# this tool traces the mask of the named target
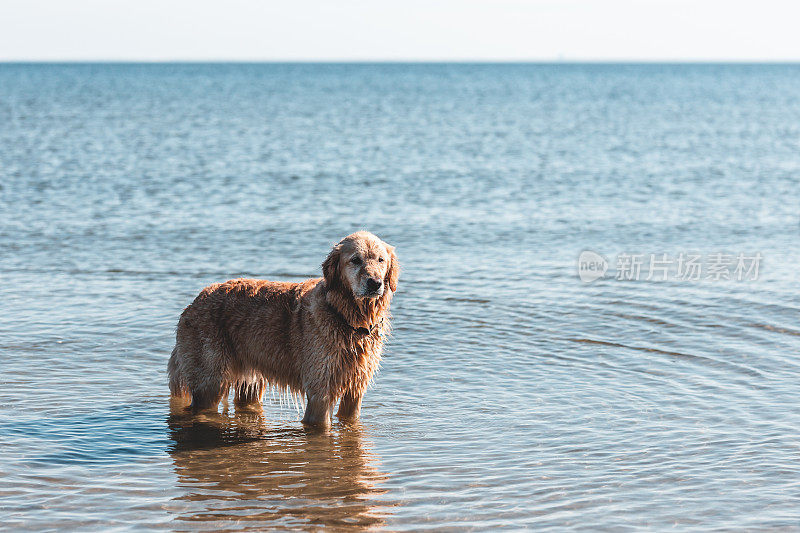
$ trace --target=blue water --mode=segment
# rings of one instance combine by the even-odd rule
[[[719,530],[800,529],[800,441],[798,285],[800,230],[800,65],[286,65],[0,65],[0,520],[9,529],[99,530],[144,528],[173,530],[356,529]],[[394,329],[381,372],[365,400],[361,423],[320,434],[303,430],[296,409],[268,401],[262,413],[236,413],[233,405],[197,418],[170,411],[165,369],[180,312],[205,285],[243,275],[290,281],[314,276],[333,242],[362,227],[395,245],[404,269],[393,305]],[[618,254],[677,256],[716,254],[762,254],[757,280],[653,279],[623,279]],[[577,258],[588,249],[609,261],[607,275],[589,284],[578,279]]]

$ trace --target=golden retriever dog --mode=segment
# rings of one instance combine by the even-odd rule
[[[353,419],[359,416],[363,396],[380,363],[384,337],[389,331],[390,303],[398,284],[399,266],[394,248],[370,233],[361,231],[347,236],[334,247],[322,265],[323,277],[296,283],[249,279],[237,279],[206,287],[182,313],[177,327],[176,344],[168,364],[171,394],[176,397],[190,397],[192,410],[215,409],[233,386],[236,406],[259,405],[266,386],[304,396],[307,401],[303,424],[329,426],[335,403],[341,399],[337,415],[340,419]]]

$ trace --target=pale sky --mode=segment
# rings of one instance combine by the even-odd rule
[[[591,60],[800,61],[800,1],[674,0],[430,0],[366,1],[344,0],[218,0],[0,0],[0,60],[115,60],[140,61],[203,60],[285,61],[302,60],[455,60],[570,61]]]

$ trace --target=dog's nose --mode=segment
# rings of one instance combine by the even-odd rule
[[[369,292],[374,292],[378,291],[381,287],[382,285],[382,281],[371,278],[369,278],[366,283],[367,288]]]

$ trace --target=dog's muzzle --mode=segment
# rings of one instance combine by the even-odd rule
[[[370,297],[378,297],[382,295],[384,290],[383,286],[383,282],[381,280],[377,280],[373,278],[366,279],[366,285],[365,296]]]

